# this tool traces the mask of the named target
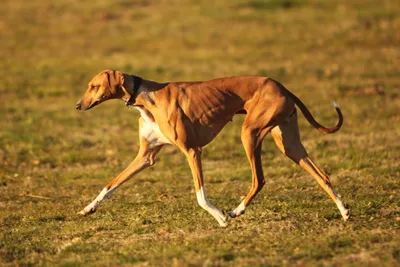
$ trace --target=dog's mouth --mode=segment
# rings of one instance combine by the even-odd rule
[[[99,104],[101,101],[99,100],[97,100],[93,102],[87,109],[88,110]]]

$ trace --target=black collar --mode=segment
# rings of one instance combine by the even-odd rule
[[[133,82],[134,84],[133,91],[129,99],[125,104],[127,106],[133,105],[135,99],[138,92],[138,91],[143,79],[140,77],[133,75],[132,74],[133,78]]]

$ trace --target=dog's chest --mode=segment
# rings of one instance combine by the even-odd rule
[[[139,107],[134,107],[140,112],[142,119],[143,117],[143,122],[141,123],[139,131],[140,131],[140,135],[146,139],[149,143],[153,145],[170,144],[170,142],[164,135],[161,131],[157,123],[154,119],[154,118],[146,109]]]

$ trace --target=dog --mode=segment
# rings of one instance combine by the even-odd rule
[[[196,82],[177,82],[159,83],[110,69],[97,74],[89,83],[87,91],[75,106],[79,110],[88,110],[110,99],[119,99],[125,101],[126,106],[132,106],[140,112],[139,125],[139,137],[140,147],[137,156],[128,167],[108,183],[96,198],[79,213],[85,215],[95,212],[99,205],[105,198],[109,198],[117,188],[141,171],[154,164],[156,156],[164,145],[172,144],[182,151],[187,158],[193,177],[198,204],[212,215],[222,227],[226,227],[228,217],[220,210],[213,206],[207,198],[203,182],[203,175],[201,159],[202,148],[213,140],[235,114],[244,114],[245,118],[241,130],[241,140],[251,167],[252,177],[251,189],[241,203],[228,214],[233,218],[242,215],[252,200],[263,187],[265,183],[261,162],[261,148],[264,137],[270,132],[277,146],[284,154],[311,174],[334,201],[345,221],[349,218],[350,212],[344,205],[333,188],[330,179],[310,158],[300,140],[296,107],[298,107],[311,125],[322,133],[334,133],[342,127],[343,116],[339,107],[333,102],[339,119],[335,127],[327,128],[319,124],[313,117],[303,102],[280,83],[268,77],[250,76],[220,78],[208,81]]]

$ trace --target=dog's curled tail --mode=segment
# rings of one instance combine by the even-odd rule
[[[339,130],[341,127],[343,123],[343,116],[341,111],[338,105],[334,102],[333,103],[335,108],[338,115],[338,122],[335,126],[331,128],[327,128],[319,124],[314,118],[311,114],[310,112],[303,102],[297,97],[289,91],[287,89],[287,91],[289,95],[295,103],[300,109],[305,117],[312,126],[321,132],[326,133],[333,133]]]

